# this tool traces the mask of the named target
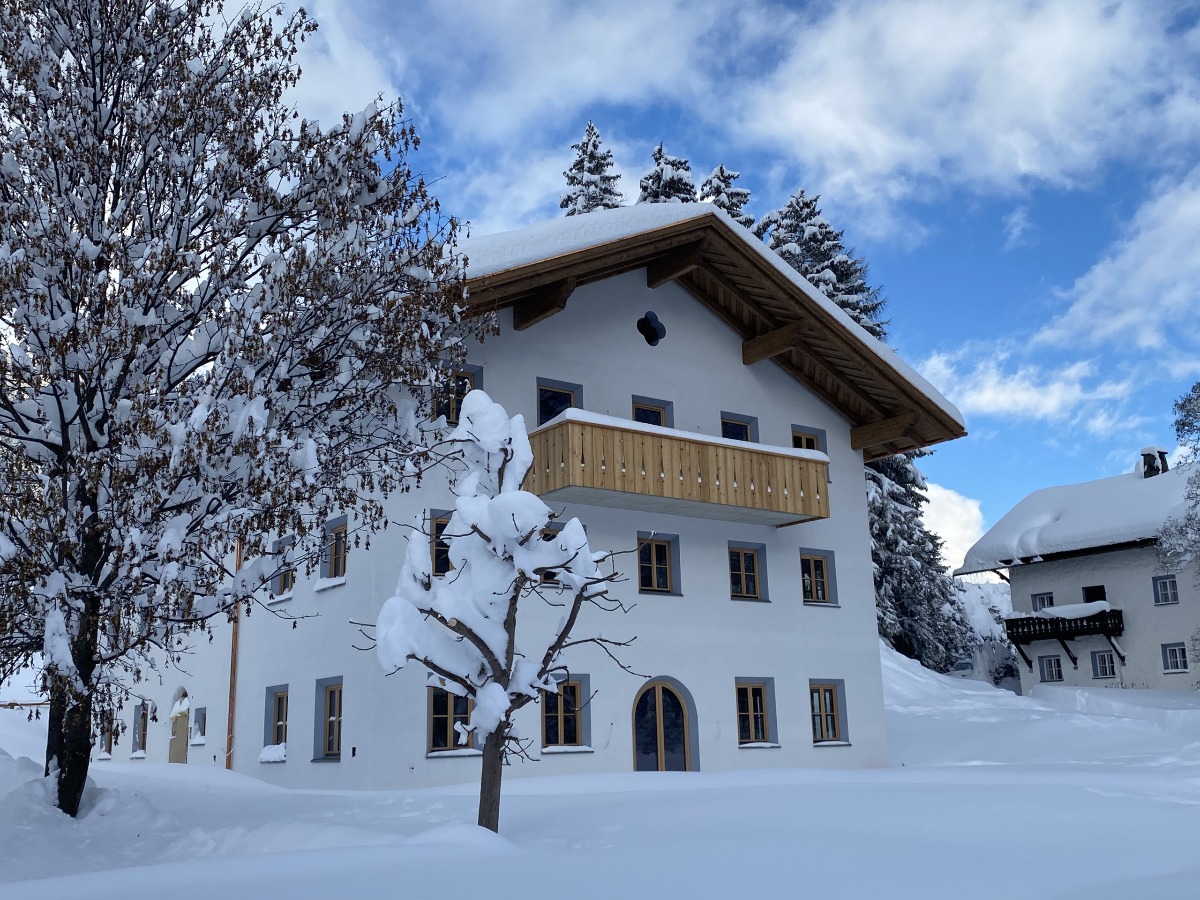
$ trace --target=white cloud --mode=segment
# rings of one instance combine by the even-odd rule
[[[982,513],[979,500],[967,497],[953,490],[934,483],[927,483],[927,492],[929,500],[924,509],[922,518],[927,528],[939,536],[944,541],[943,558],[950,570],[961,566],[968,550],[984,534]]]
[[[1094,345],[1105,343],[1147,349],[1171,346],[1168,363],[1183,350],[1195,351],[1200,342],[1200,327],[1196,314],[1200,299],[1200,169],[1195,167],[1181,182],[1160,184],[1155,194],[1138,209],[1124,235],[1064,294],[1070,306],[1041,330],[1036,340],[1050,345]]]
[[[1099,379],[1100,369],[1093,361],[1083,360],[1052,368],[1030,363],[1022,363],[1009,368],[1010,356],[1004,351],[985,350],[979,347],[966,347],[954,353],[936,353],[917,365],[920,372],[946,394],[965,413],[1048,421],[1065,420],[1086,404],[1124,399],[1130,395],[1133,386],[1130,380]]]
[[[1004,236],[1003,251],[1009,251],[1020,246],[1025,246],[1032,243],[1031,233],[1033,228],[1027,207],[1022,206],[1016,208],[1010,213],[1003,217],[1002,223]]]

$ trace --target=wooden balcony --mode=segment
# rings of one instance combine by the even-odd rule
[[[529,435],[535,460],[523,487],[547,500],[778,526],[829,517],[827,462],[822,454],[738,442],[588,414],[578,410],[573,410]]]
[[[1020,645],[1046,640],[1056,640],[1063,641],[1086,636],[1120,637],[1123,633],[1123,615],[1120,609],[1109,609],[1091,616],[1072,618],[1040,617],[1018,617],[1006,619],[1005,624],[1009,639],[1013,644]]]

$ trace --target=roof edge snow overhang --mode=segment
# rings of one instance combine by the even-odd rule
[[[966,436],[966,429],[958,410],[896,356],[892,350],[871,337],[755,238],[712,208],[696,215],[537,259],[471,276],[468,250],[468,309],[479,314],[512,307],[515,330],[524,330],[562,310],[575,288],[638,269],[646,269],[648,287],[655,288],[674,280],[741,336],[743,363],[750,366],[769,359],[841,413],[852,425],[851,443],[868,461]]]
[[[1157,538],[1147,537],[1138,539],[1124,540],[1115,543],[1076,548],[1040,555],[1037,559],[1029,558],[1019,560],[1013,559],[1006,562],[998,560],[987,563],[979,563],[969,569],[966,565],[952,572],[955,577],[986,572],[997,572],[1001,569],[1011,569],[1040,563],[1092,556],[1097,554],[1149,547],[1157,545]]]

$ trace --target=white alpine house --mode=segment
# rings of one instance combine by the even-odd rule
[[[514,713],[531,760],[513,762],[507,777],[607,771],[731,769],[770,766],[863,767],[887,764],[863,461],[963,436],[961,415],[941,394],[724,213],[708,204],[643,204],[543,222],[515,232],[466,241],[470,312],[495,317],[499,334],[471,347],[440,410],[454,425],[468,389],[479,388],[527,423],[534,460],[522,487],[554,510],[554,527],[579,519],[591,547],[618,553],[606,566],[621,578],[605,589],[630,612],[584,611],[574,633],[631,643],[622,647],[590,643],[564,650],[553,690]],[[223,765],[283,785],[338,788],[408,787],[477,780],[481,753],[468,736],[472,704],[439,686],[418,663],[387,675],[372,647],[381,607],[394,594],[404,561],[427,553],[431,574],[452,572],[445,531],[457,502],[444,475],[432,474],[415,490],[387,498],[390,529],[360,542],[354,520],[332,517],[319,577],[285,573],[261,608],[220,630],[176,669],[164,669],[161,694],[126,712],[130,740],[96,749],[104,756]],[[521,628],[553,634],[563,614],[562,583],[547,579],[538,596],[522,601]]]
[[[1197,593],[1197,565],[1194,560],[1181,571],[1164,570],[1157,551],[1157,536],[1167,519],[1184,514],[1189,468],[1170,468],[1165,449],[1158,447],[1143,448],[1133,472],[1083,483],[1048,488],[1031,493],[1006,514],[970,549],[956,575],[1008,570],[1014,616],[1006,620],[1007,635],[1022,657],[1021,680],[1025,691],[1040,683],[1191,691],[1196,683],[1192,654],[1193,635],[1200,626],[1200,597]]]

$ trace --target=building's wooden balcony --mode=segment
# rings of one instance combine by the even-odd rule
[[[1067,618],[1051,617],[1017,617],[1006,619],[1005,624],[1009,640],[1014,644],[1021,645],[1044,640],[1056,640],[1063,641],[1086,636],[1120,637],[1123,633],[1123,615],[1121,609],[1107,609],[1093,615]]]
[[[744,443],[605,417],[573,409],[529,435],[535,460],[523,487],[548,501],[567,502],[761,524],[782,525],[829,517],[827,458],[821,453]]]

